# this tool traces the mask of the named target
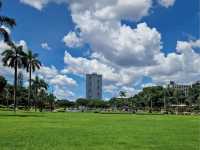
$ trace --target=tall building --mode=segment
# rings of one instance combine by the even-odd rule
[[[102,75],[99,75],[95,73],[91,74],[87,74],[86,77],[86,98],[89,99],[102,99]]]
[[[19,87],[23,87],[24,83],[24,76],[22,71],[21,70],[18,74],[18,85]]]

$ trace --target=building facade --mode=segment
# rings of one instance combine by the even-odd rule
[[[102,75],[99,75],[95,73],[91,74],[87,74],[86,77],[86,98],[89,99],[102,99]]]
[[[170,88],[172,88],[176,90],[181,91],[183,92],[185,96],[188,96],[189,92],[189,89],[193,86],[191,85],[185,85],[177,84],[173,81],[170,81],[170,84],[167,86]]]

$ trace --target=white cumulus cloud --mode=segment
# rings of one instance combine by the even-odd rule
[[[136,27],[132,27],[128,25],[122,24],[122,20],[127,20],[137,22],[141,20],[144,17],[148,16],[153,8],[153,5],[156,1],[160,5],[167,8],[175,4],[175,0],[86,0],[62,0],[58,1],[54,0],[39,0],[35,1],[27,0],[20,0],[40,10],[46,5],[51,2],[60,3],[66,2],[71,12],[72,20],[75,25],[74,32],[73,31],[64,36],[63,41],[69,48],[81,47],[86,43],[90,45],[91,50],[89,58],[79,57],[74,57],[66,51],[64,57],[64,59],[66,66],[61,72],[65,74],[85,75],[87,73],[91,73],[95,72],[103,74],[104,82],[104,89],[108,92],[113,92],[118,91],[121,89],[127,91],[130,93],[137,93],[138,91],[132,87],[133,85],[144,76],[152,77],[152,86],[156,83],[164,83],[170,80],[189,82],[200,79],[200,73],[197,68],[199,67],[200,61],[199,53],[194,50],[200,46],[199,40],[193,41],[178,41],[177,46],[173,53],[170,53],[166,55],[162,52],[162,36],[158,29],[152,27],[146,23],[138,23]],[[46,75],[46,77],[50,76],[49,82],[58,86],[63,86],[63,83],[71,84],[75,85],[75,82],[67,76],[61,75],[59,71],[55,71],[56,69],[51,68],[52,72]],[[60,88],[62,90],[57,90],[62,96],[65,88]]]
[[[33,7],[39,10],[42,10],[44,6],[48,4],[49,3],[53,2],[59,4],[66,2],[65,3],[69,0],[20,0],[20,2],[21,2],[28,5]]]
[[[174,5],[174,4],[176,0],[158,0],[159,4],[167,8]]]
[[[83,44],[82,39],[78,37],[76,33],[74,32],[70,32],[63,38],[63,42],[66,43],[64,44],[70,48],[72,48],[81,47]]]
[[[44,49],[49,50],[51,50],[51,48],[47,42],[43,42],[45,43],[41,43],[41,47]]]

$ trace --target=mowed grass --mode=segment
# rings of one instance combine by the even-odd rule
[[[13,112],[4,112],[0,111],[0,150],[200,150],[200,116],[177,116],[139,115],[100,114],[86,113],[27,113],[17,112],[16,116]]]

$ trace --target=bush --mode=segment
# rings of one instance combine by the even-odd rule
[[[18,106],[19,111],[20,110],[24,110],[25,108],[25,106]]]
[[[2,76],[0,76],[0,94],[2,92],[7,83],[6,79]]]
[[[57,112],[66,112],[64,108],[60,108],[58,109],[54,110]]]
[[[8,108],[4,105],[0,105],[0,108]]]
[[[94,113],[101,113],[98,111],[94,111]]]

